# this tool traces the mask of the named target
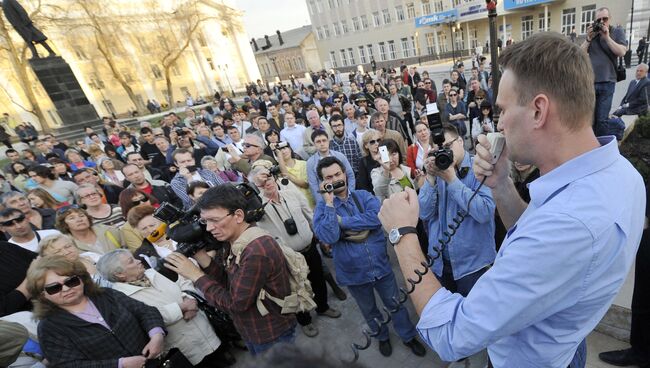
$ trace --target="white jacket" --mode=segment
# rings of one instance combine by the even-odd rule
[[[206,356],[212,353],[220,346],[221,342],[213,330],[205,314],[200,310],[193,319],[187,321],[183,320],[183,315],[180,306],[184,295],[181,290],[196,291],[191,281],[180,276],[176,284],[159,273],[152,269],[147,269],[144,274],[152,283],[152,288],[146,288],[119,282],[113,284],[113,289],[120,291],[130,297],[146,304],[157,308],[163,318],[168,334],[165,338],[165,351],[175,347],[179,349],[193,365],[198,364]]]
[[[383,167],[374,168],[371,172],[371,178],[375,195],[382,203],[384,199],[389,198],[392,194],[404,191],[398,180],[394,178],[388,178],[383,175]],[[400,167],[414,189],[417,189],[417,185],[411,178],[411,168],[405,165],[400,165]]]

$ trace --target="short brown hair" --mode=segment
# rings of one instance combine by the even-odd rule
[[[505,49],[499,58],[500,66],[513,72],[516,78],[514,88],[517,95],[517,103],[522,106],[528,103],[538,94],[545,94],[552,98],[558,104],[558,111],[564,125],[571,130],[581,129],[580,123],[591,124],[595,102],[594,81],[592,66],[587,54],[563,35],[553,32],[542,32],[534,35]]]
[[[43,294],[46,272],[52,271],[61,276],[79,276],[82,281],[85,295],[92,296],[100,294],[101,290],[93,281],[83,263],[79,260],[73,262],[62,256],[57,255],[38,258],[29,267],[26,278],[27,282],[26,286],[29,292],[33,296],[34,310],[34,315],[37,319],[41,319],[49,315],[60,308],[45,298]]]
[[[55,227],[60,231],[65,234],[70,234],[69,226],[65,223],[65,219],[72,213],[76,213],[84,215],[88,220],[90,228],[93,226],[93,219],[84,209],[71,207],[67,209],[58,211],[55,222]]]
[[[128,223],[134,228],[136,228],[139,222],[146,217],[154,214],[155,210],[153,206],[145,204],[141,204],[132,208],[129,212],[127,218]]]

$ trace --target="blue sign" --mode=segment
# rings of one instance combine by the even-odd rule
[[[506,10],[510,10],[536,5],[552,2],[554,0],[504,0],[504,9]]]
[[[458,12],[457,9],[452,9],[446,11],[427,15],[419,17],[415,19],[415,26],[420,27],[429,26],[456,20],[458,16]]]

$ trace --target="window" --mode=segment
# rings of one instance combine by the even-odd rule
[[[384,42],[379,42],[379,53],[380,61],[386,61],[387,59],[387,51],[386,46]]]
[[[595,19],[596,6],[595,4],[593,5],[584,6],[582,7],[581,18],[581,23],[580,34],[585,34],[587,31],[587,26],[591,24]]]
[[[528,15],[521,18],[521,39],[524,40],[533,35],[533,17],[532,15]]]
[[[181,76],[181,73],[177,63],[175,63],[171,66],[172,72],[172,74],[175,76]]]
[[[360,63],[364,64],[367,63],[366,55],[365,51],[365,47],[362,45],[363,46],[358,46],[358,51],[360,62]]]
[[[457,51],[465,49],[464,34],[464,30],[462,29],[457,29],[455,33],[453,34],[455,43],[455,47]]]
[[[91,76],[90,81],[91,79],[91,85],[98,89],[102,89],[105,88],[105,85],[103,81],[102,81],[97,73],[93,73],[89,76]]]
[[[138,44],[140,48],[143,53],[149,53],[149,47],[146,41],[141,37],[136,37]]]
[[[334,22],[336,23],[333,23],[334,36],[339,36],[341,33],[340,24],[338,22]]]
[[[438,42],[439,48],[441,53],[445,53],[449,51],[449,48],[447,42],[447,36],[445,32],[441,32],[437,34],[438,38]]]
[[[73,49],[78,60],[88,60],[88,58],[83,49],[81,46],[75,46],[77,45],[71,47],[73,48]]]
[[[324,38],[323,35],[323,31],[322,27],[318,27],[317,30],[317,39],[320,40]]]
[[[422,14],[424,15],[428,15],[432,13],[432,9],[429,0],[422,0]]]
[[[298,61],[299,65],[302,70],[306,69],[304,62],[301,56],[298,56]]]
[[[361,29],[360,26],[359,18],[357,17],[353,17],[352,20],[353,30],[355,31],[359,31]]]
[[[400,5],[395,7],[396,20],[399,21],[404,21],[405,19],[404,9],[403,6]]]
[[[389,52],[390,60],[392,60],[396,59],[396,49],[394,41],[390,40],[392,41],[388,41],[389,48]]]
[[[328,0],[328,5],[330,9],[333,9],[335,7],[335,3],[334,0]]]
[[[372,13],[373,19],[373,23],[374,27],[379,27],[381,23],[381,19],[379,13],[380,12],[374,12]]]
[[[341,60],[342,67],[343,66],[347,66],[348,64],[347,55],[345,49],[340,49],[339,52]]]
[[[407,13],[407,19],[411,19],[415,18],[415,8],[414,3],[409,3],[406,5]]]
[[[443,1],[441,0],[440,1],[436,1],[434,4],[434,11],[437,12],[442,12],[443,10]],[[460,5],[460,0],[454,0],[454,7],[456,7]]]
[[[452,3],[453,7],[457,7],[460,6],[461,2],[461,0],[452,0]]]
[[[480,42],[478,38],[478,32],[476,28],[471,28],[469,33],[470,41],[470,45],[471,49],[475,49],[476,47],[481,46]]]
[[[315,14],[316,10],[315,4],[314,1],[309,1],[308,4],[308,9],[310,14]]]
[[[354,65],[356,64],[354,56],[353,50],[352,48],[348,48],[348,56],[350,65]]]
[[[374,51],[373,46],[374,45],[370,44],[366,46],[366,50],[367,52],[369,61],[374,59]]]
[[[367,29],[369,25],[367,16],[366,15],[362,15],[360,16],[361,22],[361,28],[363,29]]]
[[[121,73],[125,82],[130,83],[131,83],[134,81],[132,76],[129,72],[128,69],[123,69],[122,68]]]
[[[382,11],[384,24],[389,24],[391,23],[391,19],[389,10],[387,9],[383,9]]]
[[[164,78],[163,77],[162,74],[158,66],[159,65],[153,64],[150,65],[152,73],[155,79],[159,80]]]
[[[204,36],[201,32],[197,32],[197,40],[200,46],[202,47],[206,47],[207,45],[207,43]]]
[[[411,57],[410,52],[409,42],[408,38],[401,38],[402,57],[405,58]]]
[[[435,41],[434,37],[435,37],[434,33],[425,33],[427,51],[428,55],[434,55],[435,53]]]
[[[410,39],[411,54],[414,56],[418,55],[415,53],[419,53],[419,46],[416,50],[416,44],[415,37],[413,36],[411,36]]]
[[[329,25],[324,25],[323,27],[325,38],[329,38],[331,34],[329,29]]]
[[[330,51],[329,56],[330,62],[333,68],[337,68],[338,66],[335,53],[334,51]]]
[[[550,30],[551,22],[551,14],[552,13],[548,12],[548,16],[545,21],[544,17],[544,13],[539,14],[539,31],[545,31],[546,29]]]
[[[575,26],[575,8],[571,8],[567,9],[563,9],[562,14],[562,22],[561,33],[567,35],[569,35],[572,31]]]
[[[346,20],[342,20],[341,23],[342,30],[342,34],[345,34],[349,32],[349,28],[348,27],[347,22]]]

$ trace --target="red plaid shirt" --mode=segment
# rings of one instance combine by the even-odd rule
[[[254,240],[246,246],[241,255],[239,266],[233,262],[226,267],[223,259],[216,259],[205,269],[206,275],[196,281],[195,286],[203,292],[207,301],[211,304],[231,314],[235,326],[245,341],[257,344],[262,344],[271,342],[279,337],[295,326],[296,319],[294,314],[283,315],[279,306],[271,301],[267,300],[262,301],[269,312],[266,316],[262,317],[256,307],[256,303],[259,292],[263,288],[274,297],[282,298],[290,294],[289,273],[283,253],[276,241],[269,236],[264,236]]]

